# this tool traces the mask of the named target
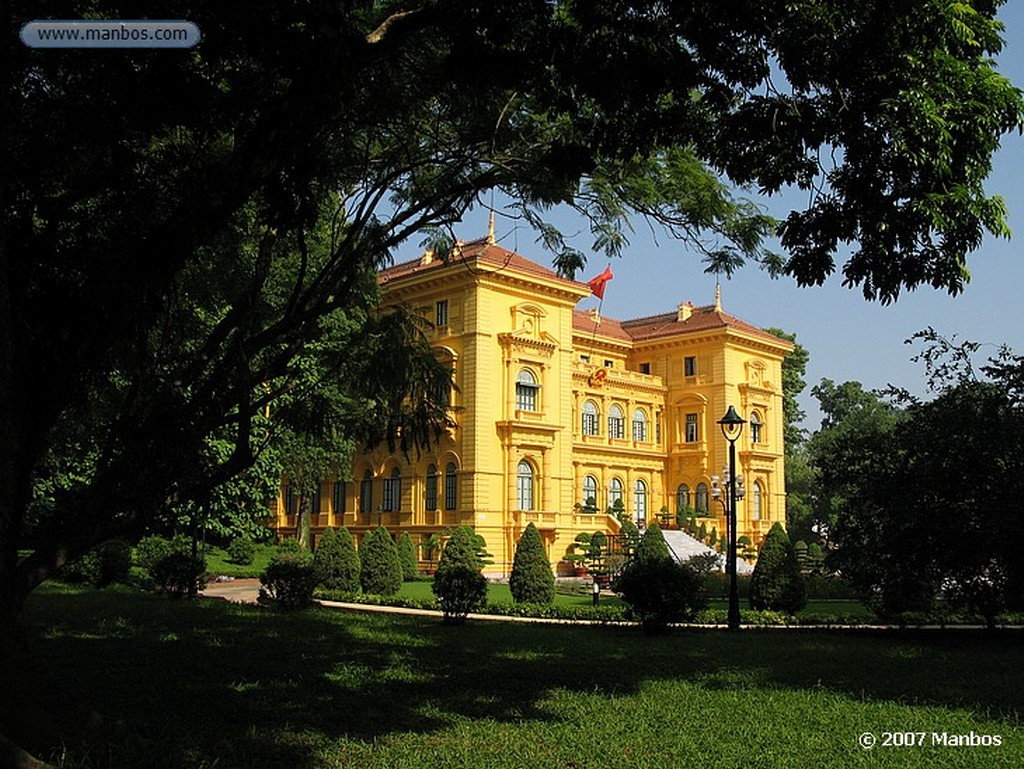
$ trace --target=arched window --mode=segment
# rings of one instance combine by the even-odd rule
[[[427,468],[425,482],[425,506],[427,511],[434,511],[438,509],[438,475],[437,468],[434,464],[430,464]]]
[[[698,484],[696,490],[695,507],[698,513],[708,513],[709,507],[708,486],[703,482]]]
[[[620,508],[623,503],[623,486],[622,481],[618,478],[613,478],[610,483],[608,492],[609,498],[609,506],[615,508],[618,501]]]
[[[372,489],[373,477],[370,470],[366,470],[361,481],[360,487],[359,506],[359,512],[365,514],[372,512]]]
[[[754,483],[753,488],[753,501],[751,515],[752,520],[760,520],[762,516],[763,490],[760,481]]]
[[[599,431],[599,418],[597,406],[594,402],[589,400],[584,403],[582,421],[582,431],[583,435],[598,435]]]
[[[444,489],[445,497],[445,510],[453,511],[457,509],[457,469],[455,463],[449,462],[446,467],[445,474],[445,485]]]
[[[687,509],[690,505],[690,490],[687,484],[683,483],[678,486],[676,494],[676,508],[677,512]]]
[[[587,475],[583,481],[583,498],[582,503],[584,512],[593,513],[597,511],[597,492],[598,484],[597,479],[593,476]]]
[[[634,490],[634,512],[637,523],[645,522],[647,517],[647,486],[643,480],[639,479],[635,481]]]
[[[751,442],[755,444],[763,442],[763,422],[758,412],[755,411],[751,413],[749,421],[750,425],[750,430]]]
[[[384,511],[394,512],[398,510],[400,504],[401,488],[400,471],[398,467],[394,467],[389,477],[384,479],[383,486],[383,502],[382,507]]]
[[[624,415],[622,409],[617,405],[613,405],[609,408],[608,425],[608,431],[609,437],[613,438],[622,439],[624,435]]]
[[[523,511],[534,510],[533,468],[528,461],[522,460],[518,463],[517,472],[517,509]]]
[[[537,396],[538,386],[536,378],[532,372],[527,369],[524,369],[519,372],[516,384],[516,409],[524,411],[537,411]]]
[[[645,411],[638,409],[633,413],[632,432],[634,441],[643,442],[647,441],[647,417]]]

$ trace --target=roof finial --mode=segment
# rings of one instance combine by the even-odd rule
[[[487,238],[487,243],[491,245],[495,244],[495,215],[493,210],[491,210],[489,218],[489,226]]]
[[[722,311],[721,290],[720,283],[716,280],[715,301],[715,311]]]

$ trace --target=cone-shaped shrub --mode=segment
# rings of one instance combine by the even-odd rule
[[[357,593],[360,589],[360,560],[351,535],[346,527],[339,529],[327,528],[320,539],[314,558],[314,566],[318,582],[328,589]]]
[[[480,572],[482,565],[479,555],[474,531],[469,526],[460,526],[452,534],[446,543],[435,575],[433,590],[441,605],[446,624],[461,624],[465,619],[466,615],[484,604],[487,591],[486,580]]]
[[[652,522],[645,531],[638,544],[635,556],[636,560],[664,560],[672,558],[659,525]]]
[[[393,595],[399,591],[402,581],[402,570],[394,541],[385,527],[379,527],[367,534],[363,540],[359,553],[361,563],[360,582],[364,593],[379,595]]]
[[[397,545],[397,550],[404,580],[408,581],[415,579],[418,575],[418,565],[415,548],[407,531],[403,532],[399,538]]]
[[[509,581],[509,587],[514,601],[518,603],[528,603],[549,604],[553,602],[555,582],[553,573],[544,549],[542,539],[535,525],[531,522],[522,533],[516,548],[513,566]]]
[[[794,614],[804,608],[806,601],[805,587],[794,548],[780,523],[775,523],[767,535],[751,577],[750,588],[750,607],[756,610],[769,610],[784,611]]]

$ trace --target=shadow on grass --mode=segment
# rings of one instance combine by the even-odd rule
[[[177,603],[130,592],[93,592],[48,587],[32,598],[25,617],[40,664],[68,689],[85,695],[114,725],[103,743],[71,751],[81,766],[314,766],[315,756],[340,738],[368,743],[393,735],[426,735],[468,718],[520,723],[558,720],[543,703],[553,690],[617,697],[632,695],[650,681],[682,681],[708,689],[826,689],[858,699],[960,707],[1019,725],[1022,695],[1015,685],[1024,660],[1020,634],[993,635],[960,633],[909,635],[807,631],[680,631],[664,637],[646,637],[633,628],[545,626],[488,622],[449,628],[436,619],[322,610],[292,615],[210,601]]]

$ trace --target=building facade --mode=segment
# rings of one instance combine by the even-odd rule
[[[433,324],[433,345],[455,373],[450,405],[457,425],[431,451],[407,458],[383,448],[356,458],[349,479],[325,479],[312,513],[313,539],[327,526],[347,526],[358,541],[368,530],[382,524],[395,534],[406,530],[420,544],[461,524],[471,525],[484,539],[494,559],[493,575],[508,575],[521,531],[531,522],[540,530],[552,564],[563,562],[578,532],[619,532],[619,522],[609,511],[618,506],[640,525],[660,519],[672,521],[681,505],[693,506],[720,535],[725,533],[724,508],[711,494],[712,480],[728,462],[728,445],[716,422],[732,404],[748,422],[737,445],[737,461],[746,481],[747,497],[738,504],[738,533],[757,545],[775,521],[785,522],[783,422],[781,362],[793,345],[724,312],[718,296],[714,305],[697,307],[685,302],[670,313],[620,321],[576,309],[592,290],[494,243],[492,237],[459,245],[453,258],[443,261],[430,255],[386,269],[379,275],[386,302],[421,307]],[[296,503],[285,478],[274,516],[279,537],[294,535]]]

